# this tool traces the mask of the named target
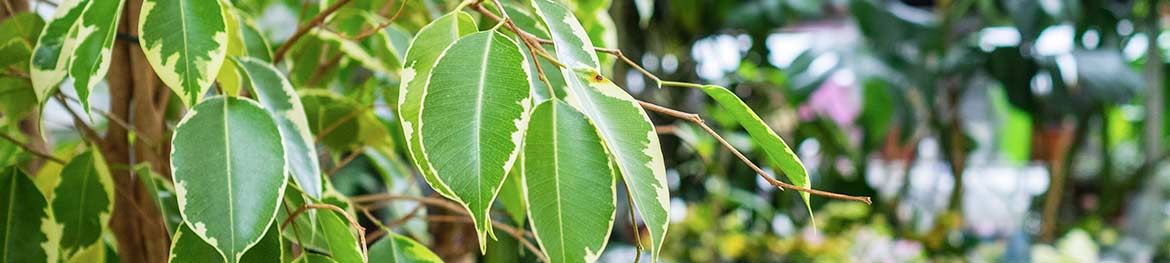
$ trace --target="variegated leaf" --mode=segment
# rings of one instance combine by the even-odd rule
[[[73,158],[61,171],[61,178],[54,191],[54,197],[51,201],[52,210],[56,221],[63,233],[60,243],[61,258],[72,258],[75,253],[100,242],[100,236],[108,222],[113,208],[114,200],[113,196],[114,192],[112,178],[100,151],[89,150]]]
[[[89,113],[89,95],[93,88],[107,73],[111,60],[114,38],[122,11],[124,0],[92,0],[76,26],[75,40],[71,37],[66,41],[78,41],[69,63],[69,75],[74,81],[74,87],[85,112]]]
[[[182,217],[179,211],[174,189],[168,180],[153,171],[149,163],[142,163],[134,167],[135,175],[142,180],[147,189],[147,194],[151,197],[159,211],[169,234],[174,235],[182,221]]]
[[[418,125],[423,98],[426,93],[430,74],[433,67],[444,50],[459,37],[475,31],[476,27],[470,15],[462,12],[452,12],[437,19],[420,30],[411,43],[406,54],[401,75],[402,79],[400,83],[398,109],[404,136],[412,162],[428,183],[435,191],[449,198],[455,198],[447,186],[442,184],[433,174],[420,146],[421,141],[417,135],[420,129]]]
[[[718,86],[706,85],[699,88],[718,103],[721,107],[730,112],[737,122],[747,131],[750,136],[764,151],[775,166],[795,185],[807,188],[811,187],[808,173],[799,158],[783,140],[749,107],[733,93],[725,88]],[[810,194],[806,192],[799,192],[809,210],[810,215],[812,214],[810,200]]]
[[[52,19],[46,24],[37,40],[30,63],[31,76],[35,93],[39,101],[43,103],[65,77],[67,73],[67,65],[75,47],[78,43],[75,29],[82,18],[83,12],[92,0],[66,0],[59,4]]]
[[[0,171],[0,215],[0,243],[6,244],[0,250],[0,262],[57,262],[55,255],[56,243],[49,243],[51,238],[43,231],[45,227],[51,224],[48,203],[27,174],[13,165]]]
[[[584,113],[597,127],[626,185],[630,189],[635,208],[645,223],[650,234],[652,259],[657,259],[669,225],[669,192],[667,188],[665,166],[658,137],[649,118],[634,98],[597,72],[600,65],[587,35],[571,12],[551,0],[532,0],[533,5],[549,31],[559,60],[570,67],[561,70],[569,86],[566,101]]]
[[[197,235],[224,255],[228,262],[237,262],[244,253],[259,241],[275,217],[287,182],[287,166],[280,132],[270,114],[254,101],[235,97],[214,97],[194,106],[176,127],[172,141],[171,163],[180,210],[184,220]]]
[[[542,103],[534,110],[530,129],[526,135],[524,149],[524,182],[533,232],[551,262],[595,262],[604,250],[613,226],[616,206],[616,176],[605,145],[598,134],[598,130],[585,115],[563,102],[554,99]]]
[[[370,262],[407,263],[421,263],[428,262],[439,263],[444,261],[426,247],[405,236],[392,232],[388,232],[386,236],[371,245],[369,249],[369,258]]]
[[[227,24],[219,1],[211,0],[144,0],[139,21],[140,43],[150,64],[160,79],[176,93],[186,106],[194,106],[209,88],[223,63],[228,47],[228,39]]]
[[[314,139],[311,134],[304,107],[299,96],[282,73],[270,64],[253,58],[244,57],[233,60],[235,65],[239,67],[244,74],[244,78],[260,103],[272,116],[281,132],[290,172],[293,178],[304,192],[314,198],[321,198],[321,173]]]
[[[430,74],[428,87],[421,108],[419,123],[421,146],[432,171],[441,183],[449,187],[457,202],[463,205],[473,217],[480,243],[481,251],[485,251],[487,234],[494,236],[490,222],[490,209],[506,175],[516,160],[527,124],[527,116],[532,106],[528,64],[518,44],[495,30],[470,34],[459,39],[443,52]]]

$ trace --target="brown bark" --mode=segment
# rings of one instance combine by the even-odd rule
[[[115,43],[108,79],[110,86],[110,102],[112,114],[130,122],[136,131],[139,138],[147,138],[154,146],[141,140],[134,144],[128,140],[128,130],[111,124],[102,145],[111,167],[127,167],[136,163],[149,162],[155,171],[169,176],[169,161],[164,153],[169,152],[164,112],[169,93],[157,78],[145,58],[142,50],[136,42],[120,40]],[[115,207],[110,225],[118,241],[118,249],[122,262],[166,262],[170,240],[161,216],[138,177],[125,169],[113,169],[112,173],[115,185]],[[123,35],[136,36],[141,0],[128,0],[124,8],[118,32]]]

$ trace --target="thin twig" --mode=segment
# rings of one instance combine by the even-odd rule
[[[430,215],[427,220],[436,221],[446,221],[451,222],[456,221],[469,223],[473,222],[468,212],[459,205],[445,199],[434,197],[426,197],[399,195],[394,195],[386,193],[375,194],[351,197],[350,201],[356,204],[365,203],[372,203],[363,207],[380,207],[386,202],[398,200],[409,200],[433,206],[437,206],[462,215],[463,216],[457,216]],[[499,222],[491,221],[492,225],[496,228],[504,231],[515,238],[536,255],[544,262],[550,262],[538,248],[526,239],[526,237],[533,237],[532,233],[525,230],[515,228],[509,225]]]
[[[531,252],[538,256],[542,262],[550,262],[550,260],[534,245],[524,237],[527,231],[518,229],[503,223],[492,221],[492,225],[497,229],[502,230],[516,239]],[[467,217],[444,215],[431,215],[426,219],[430,221],[447,222],[459,222],[471,224],[475,222]]]
[[[324,129],[318,132],[320,133],[315,137],[314,141],[318,142],[326,136],[346,122],[357,117],[361,113],[365,112],[367,110],[372,109],[375,105],[370,105],[357,109],[342,117],[332,123]]]
[[[99,109],[95,107],[91,106],[90,111],[99,113],[101,115],[111,122],[117,125],[122,128],[135,133],[137,138],[140,139],[149,146],[153,148],[158,147],[154,140],[142,133],[137,131],[134,127],[127,122],[109,112]],[[71,97],[62,95],[64,98],[75,103],[82,104],[78,99]],[[63,102],[62,103],[64,105],[68,105]]]
[[[342,209],[336,206],[328,204],[307,204],[292,212],[288,217],[281,225],[281,230],[282,230],[299,215],[310,209],[318,209],[331,210],[342,214],[359,234],[361,244],[360,244],[363,256],[363,262],[368,262],[367,240],[365,234],[365,228],[360,226],[357,220]]]
[[[752,162],[717,133],[704,123],[700,116],[696,114],[683,112],[639,100],[639,104],[645,109],[692,122],[698,125],[705,131],[713,137],[760,176],[774,186],[784,189],[790,189],[830,198],[844,200],[857,201],[871,205],[871,197],[845,195],[798,186],[782,182],[769,175]]]
[[[91,141],[96,142],[100,141],[100,136],[95,132],[93,128],[87,125],[83,120],[65,101],[60,93],[56,93],[54,97],[67,111],[72,117],[74,122],[74,126],[78,128],[82,134],[82,136],[90,139]]]
[[[409,0],[402,0],[398,9],[395,14],[386,21],[380,24],[376,27],[369,29],[360,33],[356,36],[350,37],[346,37],[351,40],[358,41],[362,40],[388,27],[394,23],[396,19],[400,16],[406,5]]]
[[[273,64],[277,64],[282,61],[283,58],[288,49],[313,28],[320,24],[330,15],[338,10],[343,6],[353,0],[339,0],[315,16],[308,22],[302,25],[283,43],[279,46],[274,54]]]
[[[356,157],[360,155],[363,151],[360,149],[356,149],[349,154],[343,159],[338,163],[333,166],[326,174],[326,178],[330,178],[343,168],[346,165],[356,159]]]
[[[631,192],[628,184],[623,184],[626,189],[626,196],[628,204],[628,211],[635,241],[636,256],[633,262],[639,262],[642,252],[644,248],[641,242],[640,230],[636,221],[634,209],[635,209],[634,203],[632,201]]]
[[[63,160],[46,153],[44,153],[38,150],[21,142],[15,138],[5,133],[0,132],[0,138],[7,140],[23,149],[27,152],[43,159],[51,161],[60,164],[64,165],[66,162]]]

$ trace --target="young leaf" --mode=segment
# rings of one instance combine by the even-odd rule
[[[62,253],[62,258],[72,258],[74,253],[79,252],[88,247],[98,243],[99,238],[110,218],[110,214],[113,210],[114,194],[112,179],[100,152],[95,150],[89,150],[73,158],[63,169],[61,173],[61,178],[54,191],[54,197],[51,201],[52,210],[56,223],[62,227],[62,237],[59,248]]]
[[[258,100],[272,116],[281,132],[290,172],[296,182],[305,193],[314,198],[321,198],[321,175],[314,138],[310,133],[310,129],[304,108],[298,95],[286,78],[274,67],[268,63],[254,58],[244,57],[232,60],[241,69],[247,82]]]
[[[318,214],[321,226],[321,231],[325,237],[326,250],[333,258],[339,262],[363,262],[363,256],[357,238],[353,232],[350,224],[334,211],[328,210],[321,210]]]
[[[669,225],[669,192],[667,188],[664,163],[658,138],[653,126],[645,112],[630,95],[599,74],[596,69],[600,66],[592,45],[578,21],[562,6],[549,0],[532,0],[534,6],[550,32],[559,61],[571,67],[561,70],[568,84],[566,101],[586,115],[598,129],[625,183],[630,189],[636,210],[646,224],[651,238],[650,246],[653,259],[657,259]]]
[[[435,176],[450,189],[457,199],[471,214],[477,230],[481,251],[486,247],[486,234],[494,236],[490,222],[490,209],[508,171],[514,164],[527,122],[527,115],[531,107],[531,91],[529,86],[527,62],[516,43],[494,30],[471,34],[459,39],[445,51],[431,72],[428,88],[424,96],[418,126],[422,149]]]
[[[210,86],[223,63],[228,46],[226,21],[223,15],[220,2],[213,0],[144,0],[139,21],[140,43],[148,61],[161,80],[175,92],[186,106],[196,105]]]
[[[512,219],[516,226],[523,227],[527,216],[527,202],[524,191],[523,182],[523,163],[519,162],[511,170],[505,180],[498,197],[505,211]],[[524,153],[521,152],[518,158],[524,161]]]
[[[424,246],[405,236],[397,234],[389,231],[385,237],[371,245],[369,249],[369,262],[376,262],[403,263],[410,262],[444,262],[436,255]]]
[[[6,244],[0,250],[0,262],[56,262],[51,253],[47,253],[46,248],[55,248],[56,244],[42,244],[50,240],[43,228],[48,222],[48,205],[45,199],[27,175],[16,166],[0,169],[0,243]]]
[[[142,180],[147,189],[147,194],[151,197],[162,216],[169,235],[174,235],[182,221],[182,217],[179,211],[174,189],[168,181],[153,171],[148,163],[142,163],[134,167],[135,175]]]
[[[197,235],[213,246],[227,258],[228,262],[237,262],[241,255],[258,242],[273,220],[287,181],[286,159],[279,131],[275,122],[267,111],[254,101],[235,97],[214,97],[194,106],[176,127],[172,142],[171,163],[181,214]]]
[[[700,88],[723,108],[732,113],[738,123],[746,130],[753,140],[766,152],[768,156],[794,185],[801,186],[807,188],[811,186],[807,172],[803,164],[786,143],[770,128],[760,118],[757,114],[733,93],[722,87],[707,85]],[[809,200],[810,195],[806,192],[800,192],[804,201],[811,211]]]
[[[615,174],[605,146],[596,129],[585,115],[559,100],[551,100],[538,105],[533,113],[531,126],[527,134],[524,149],[524,179],[533,231],[551,262],[595,262],[605,247],[613,225],[616,205],[615,187],[616,183]]]
[[[402,77],[399,90],[398,112],[402,118],[401,123],[409,154],[414,165],[431,187],[437,192],[449,198],[455,198],[447,186],[442,184],[434,175],[422,152],[419,137],[415,136],[419,132],[418,125],[423,98],[426,92],[431,70],[444,50],[459,37],[475,31],[476,27],[470,16],[462,12],[452,12],[437,19],[423,28],[417,33],[408,50],[403,64]]]
[[[67,74],[67,64],[73,53],[74,46],[78,44],[74,34],[76,26],[81,19],[82,14],[92,0],[67,0],[61,2],[58,6],[52,20],[45,25],[39,37],[30,62],[31,78],[38,101],[43,103]]]
[[[89,112],[89,93],[99,81],[104,78],[108,70],[111,60],[114,38],[122,11],[124,0],[93,0],[85,11],[77,25],[76,37],[71,34],[70,39],[78,39],[65,41],[79,41],[74,48],[74,52],[71,56],[68,75],[73,78],[75,90],[85,112]]]

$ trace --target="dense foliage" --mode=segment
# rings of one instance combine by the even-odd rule
[[[651,260],[659,259],[669,229],[672,207],[663,147],[650,113],[690,122],[703,129],[774,187],[798,190],[806,207],[811,193],[869,203],[868,198],[813,191],[805,167],[781,137],[734,93],[722,87],[662,80],[644,70],[660,89],[699,89],[724,108],[760,148],[770,166],[792,184],[779,181],[733,147],[696,115],[641,101],[608,78],[618,61],[642,69],[618,50],[608,1],[423,1],[325,0],[315,3],[252,1],[154,0],[67,0],[57,3],[51,19],[14,11],[2,24],[4,137],[0,203],[1,262],[159,262],[164,258],[172,262],[433,262],[442,260],[423,244],[448,245],[460,239],[425,230],[427,220],[471,225],[479,251],[553,262],[594,262],[604,253],[617,221],[627,211],[639,246]],[[258,27],[255,19],[269,5],[300,8],[300,25],[277,46],[270,45],[271,29]],[[46,125],[60,106],[69,114],[78,140],[56,142],[53,152],[45,152]],[[522,242],[527,250],[492,248],[502,237]],[[352,189],[372,184],[353,184],[343,180],[374,181],[373,189]],[[638,1],[640,12],[652,12],[652,1]]]

